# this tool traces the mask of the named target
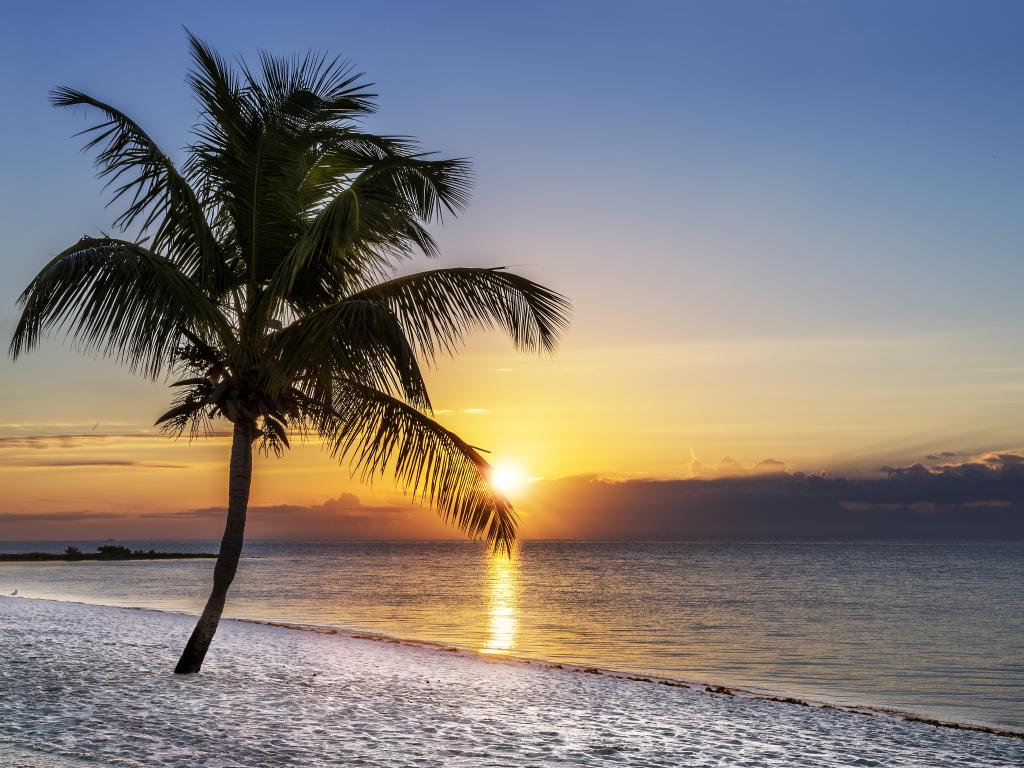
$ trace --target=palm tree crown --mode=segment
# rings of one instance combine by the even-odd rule
[[[14,358],[30,350],[50,331],[65,332],[87,349],[111,356],[149,377],[174,376],[175,402],[157,422],[171,435],[206,433],[217,417],[248,428],[251,441],[279,455],[294,435],[320,436],[329,450],[365,479],[392,470],[401,486],[437,508],[446,521],[499,550],[509,551],[516,533],[515,513],[507,500],[488,486],[488,465],[477,450],[433,420],[420,365],[457,349],[468,330],[484,327],[504,327],[520,350],[551,351],[567,323],[568,303],[561,295],[501,268],[441,269],[397,276],[397,264],[416,253],[437,254],[427,225],[460,210],[468,201],[470,172],[465,160],[434,158],[408,138],[363,133],[358,121],[374,110],[374,95],[345,64],[316,55],[283,59],[261,54],[258,67],[232,66],[190,33],[193,64],[187,79],[202,111],[180,169],[131,118],[109,105],[68,87],[53,91],[57,106],[85,105],[97,111],[102,120],[86,130],[87,148],[97,150],[97,172],[125,208],[114,223],[131,238],[86,237],[54,257],[21,295],[22,314],[9,348]]]

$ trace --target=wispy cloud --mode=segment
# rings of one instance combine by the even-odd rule
[[[39,468],[65,468],[88,467],[113,467],[161,469],[186,469],[189,465],[154,462],[127,460],[104,460],[98,459],[94,460],[86,459],[75,460],[71,459],[65,460],[56,459],[52,460],[23,460],[15,459],[5,461],[5,466],[10,467]]]
[[[452,535],[430,511],[413,504],[365,504],[354,494],[344,493],[321,503],[308,505],[284,504],[250,506],[247,518],[247,535],[258,538],[364,539],[437,538]],[[0,538],[11,540],[40,538],[48,535],[60,538],[82,538],[114,536],[125,538],[213,538],[221,533],[226,512],[225,507],[207,507],[174,511],[147,511],[117,510],[109,511],[75,510],[40,512],[0,512]]]
[[[12,435],[0,436],[0,449],[27,448],[42,450],[52,448],[67,449],[80,447],[87,444],[100,444],[119,439],[134,439],[145,440],[157,438],[167,440],[167,437],[159,433],[122,433],[114,434],[68,433],[66,434],[40,435]]]
[[[0,523],[10,524],[24,522],[33,524],[58,522],[69,523],[91,521],[109,521],[122,520],[136,515],[123,512],[101,512],[86,510],[77,510],[75,511],[43,512],[30,513],[26,512],[6,512],[0,513]]]

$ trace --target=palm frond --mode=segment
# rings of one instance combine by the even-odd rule
[[[187,333],[215,338],[222,345],[232,337],[225,318],[208,298],[173,262],[135,243],[109,238],[83,238],[44,267],[19,298],[22,314],[10,344],[10,352],[14,358],[33,349],[45,333],[58,328],[88,349],[115,358],[153,378],[170,366],[173,352]]]
[[[261,68],[254,73],[241,61],[238,72],[194,36],[190,37],[195,65],[188,79],[204,108],[203,119],[195,130],[198,140],[191,146],[190,175],[205,180],[211,199],[218,200],[230,218],[251,288],[268,279],[305,230],[311,203],[303,186],[313,166],[350,126],[352,119],[373,112],[373,96],[347,64],[316,54],[280,59],[261,52]]]
[[[149,234],[152,249],[163,252],[187,274],[193,275],[203,284],[215,290],[227,281],[223,257],[207,220],[204,208],[193,190],[169,158],[135,121],[113,107],[77,90],[61,87],[52,92],[52,103],[59,107],[86,106],[98,110],[105,119],[79,133],[88,137],[85,150],[99,149],[96,159],[98,174],[113,190],[113,201],[127,200],[126,208],[115,220],[115,225],[124,231],[136,225],[140,232]]]
[[[451,268],[420,272],[396,278],[351,295],[350,299],[382,302],[393,310],[419,350],[430,360],[434,360],[439,352],[453,353],[461,344],[467,332],[474,329],[502,328],[509,334],[518,349],[526,351],[553,351],[569,322],[570,304],[565,297],[541,285],[501,268]]]
[[[267,127],[243,76],[207,44],[188,32],[193,63],[186,78],[201,107],[200,120],[192,129],[196,138],[190,146],[186,174],[218,208],[218,227],[232,242],[240,271],[245,272],[250,291],[256,286],[255,262],[263,245],[263,236],[273,239],[281,236],[277,228],[262,225],[263,218],[274,213],[268,206],[262,208],[259,203],[266,189],[274,189],[273,177],[282,171],[273,159],[264,156],[264,143]],[[270,180],[262,177],[264,170],[271,175]]]
[[[181,171],[135,121],[108,104],[66,87],[53,92],[56,106],[84,106],[101,116],[83,132],[114,201],[124,206],[115,224],[138,231],[126,236],[84,238],[49,262],[20,296],[21,316],[9,347],[15,358],[35,347],[44,335],[61,332],[85,350],[111,356],[152,377],[174,371],[174,399],[157,423],[171,435],[208,431],[216,418],[252,425],[262,450],[281,453],[296,434],[322,433],[331,452],[367,479],[393,470],[400,485],[468,535],[485,539],[495,549],[509,553],[517,531],[512,505],[490,486],[490,467],[477,450],[433,420],[417,353],[432,359],[457,350],[467,333],[477,328],[503,328],[522,351],[552,351],[567,326],[570,306],[564,296],[502,269],[438,269],[392,279],[400,262],[415,255],[436,256],[439,251],[428,227],[460,212],[469,201],[472,176],[468,161],[427,154],[409,137],[365,133],[358,122],[375,109],[375,95],[348,63],[316,53],[284,59],[261,53],[257,66],[229,61],[188,32],[192,62],[186,79],[201,108]]]
[[[357,378],[379,389],[396,393],[419,407],[429,408],[429,398],[414,352],[397,318],[386,306],[368,301],[342,301],[303,315],[286,327],[271,334],[268,338],[266,358],[271,362],[270,371],[282,388],[297,380],[308,393],[329,391],[331,382],[338,376]]]
[[[212,431],[213,410],[210,404],[211,393],[203,386],[202,388],[193,386],[175,396],[172,407],[153,422],[166,434],[177,438],[188,429],[192,440],[200,434],[210,435]]]
[[[472,172],[468,161],[462,158],[442,159],[432,159],[430,153],[409,154],[390,151],[381,151],[370,154],[376,158],[354,181],[352,185],[371,190],[375,194],[402,200],[411,207],[421,221],[428,222],[440,219],[443,210],[453,215],[465,208],[469,201],[472,183]]]
[[[247,85],[270,116],[276,113],[291,118],[304,127],[325,123],[348,122],[375,112],[375,94],[368,91],[368,84],[363,82],[364,73],[356,72],[350,63],[337,57],[328,58],[325,54],[311,51],[302,56],[278,57],[260,50],[260,70],[259,77],[244,67]]]
[[[510,554],[516,537],[517,518],[510,502],[490,486],[491,467],[475,448],[418,410],[388,395],[356,382],[341,380],[336,383],[333,408],[323,411],[317,427],[332,455],[343,461],[347,460],[365,483],[393,468],[398,483],[416,498],[435,507],[444,521],[474,539],[484,539],[494,551]]]
[[[462,160],[428,160],[421,156],[383,154],[384,149],[369,154],[349,148],[321,158],[319,166],[313,169],[319,176],[319,183],[336,190],[336,194],[321,206],[269,280],[269,294],[276,299],[288,299],[301,307],[336,298],[380,278],[388,272],[395,260],[409,257],[417,251],[431,257],[437,254],[436,244],[424,225],[440,218],[443,210],[454,214],[469,201],[469,168]],[[357,143],[390,150],[401,145],[386,139],[374,144],[366,135],[359,135]],[[349,178],[346,174],[353,169],[361,169]]]
[[[371,210],[365,213],[358,194],[351,188],[336,197],[319,211],[285,257],[276,267],[268,285],[269,297],[279,301],[289,301],[300,307],[322,304],[338,298],[339,292],[347,292],[345,288],[359,282],[366,273],[384,274],[388,265],[386,256],[370,246],[370,242],[387,241],[387,236],[382,232],[385,228]]]

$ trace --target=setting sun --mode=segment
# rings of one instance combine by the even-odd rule
[[[0,768],[235,766],[487,765],[491,768],[619,765],[1024,766],[1024,233],[1024,0],[549,2],[284,3],[278,0],[154,3],[11,2],[0,35],[3,171],[0,183],[0,341]]]
[[[493,488],[503,494],[510,495],[520,492],[528,482],[528,477],[519,465],[511,462],[503,462],[492,469],[490,476],[490,483]]]

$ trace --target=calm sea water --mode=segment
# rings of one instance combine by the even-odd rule
[[[594,543],[524,542],[513,560],[491,557],[478,545],[463,543],[316,543],[250,542],[228,601],[228,616],[379,632],[478,650],[754,688],[846,704],[896,708],[939,718],[1024,730],[1024,543]],[[199,612],[206,597],[213,561],[0,564],[0,592],[98,603]],[[122,542],[131,547],[214,552],[215,543]],[[0,551],[60,550],[69,543],[0,543]]]

